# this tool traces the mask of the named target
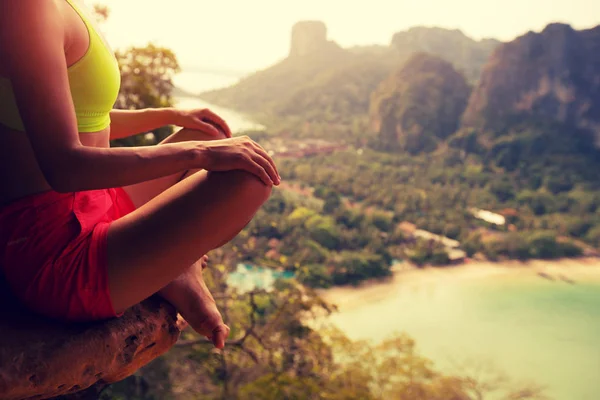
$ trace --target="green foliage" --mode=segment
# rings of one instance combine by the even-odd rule
[[[368,217],[361,213],[349,210],[341,205],[333,211],[333,215],[326,215],[325,210],[326,202],[322,210],[299,205],[294,197],[285,197],[280,190],[275,190],[273,195],[246,229],[247,235],[241,234],[233,240],[230,246],[235,247],[241,259],[250,260],[261,265],[268,265],[274,262],[279,266],[295,271],[297,279],[304,284],[313,287],[327,287],[333,284],[355,284],[366,279],[386,276],[390,274],[391,258],[386,246],[403,241],[400,236],[387,233],[392,230],[392,221],[386,213],[375,212]],[[268,260],[261,258],[266,252],[265,248],[268,241],[274,239],[281,239],[280,251],[283,257],[276,260]],[[318,195],[331,198],[331,192],[323,187],[314,191]],[[255,244],[249,246],[250,241]]]
[[[576,257],[582,254],[581,248],[573,243],[568,241],[558,241],[555,234],[551,232],[540,231],[532,233],[516,233],[507,235],[499,239],[494,240],[482,246],[482,252],[493,259],[500,257],[524,260],[532,258],[541,259],[554,259],[566,257]]]
[[[310,287],[321,288],[327,288],[331,287],[334,283],[332,276],[325,265],[321,264],[306,264],[296,270],[296,279],[306,285]],[[305,262],[309,262],[309,260],[305,259]],[[321,263],[325,260],[320,260]]]
[[[546,259],[557,258],[561,256],[559,246],[557,246],[555,235],[548,233],[538,233],[529,238],[529,243],[531,246],[531,254],[536,258]]]
[[[391,155],[371,151],[359,156],[352,150],[329,155],[297,160],[281,160],[280,169],[285,180],[293,175],[296,181],[313,183],[316,195],[327,198],[332,192],[362,205],[351,209],[339,208],[320,212],[334,215],[340,237],[339,248],[358,250],[368,247],[374,253],[382,253],[379,246],[383,244],[398,257],[406,257],[419,265],[447,263],[447,250],[428,247],[424,244],[412,243],[405,237],[396,239],[391,234],[396,221],[409,221],[426,230],[458,240],[469,256],[481,251],[494,260],[498,257],[524,259],[540,256],[555,257],[551,252],[539,248],[542,243],[528,239],[531,234],[550,230],[565,236],[581,239],[596,247],[597,233],[593,228],[600,223],[595,214],[599,203],[598,193],[579,186],[570,191],[553,195],[543,186],[536,190],[530,190],[528,174],[535,169],[529,167],[514,173],[496,174],[496,166],[486,166],[478,156],[466,155],[463,163],[448,165],[446,151],[424,156]],[[508,224],[513,224],[521,238],[489,241],[481,239],[478,231],[506,231],[507,227],[497,227],[475,219],[468,210],[472,207],[490,210],[512,209],[517,214],[507,217]],[[556,240],[557,256],[577,255],[581,253],[580,246],[565,245],[562,240]],[[385,239],[377,239],[383,234],[389,234]]]
[[[392,218],[389,214],[379,211],[374,211],[369,217],[372,224],[378,229],[383,232],[390,232],[393,227],[393,222]]]
[[[478,136],[478,131],[471,129],[460,129],[453,135],[448,139],[448,144],[450,147],[457,148],[461,149],[469,153],[474,153],[481,154],[484,150],[483,146],[479,143]]]
[[[114,108],[121,109],[137,109],[167,107],[172,106],[172,94],[173,87],[172,76],[180,70],[178,62],[174,53],[168,49],[149,44],[145,47],[132,47],[126,50],[115,52],[121,73],[121,88]],[[155,144],[168,136],[172,133],[172,127],[162,127],[153,131],[154,139],[149,140],[142,134],[114,141],[113,145],[120,146],[134,146]]]
[[[477,253],[482,251],[484,247],[481,241],[481,236],[476,233],[474,234],[470,234],[462,241],[461,246],[467,254],[468,257],[471,257]]]
[[[577,238],[583,238],[590,231],[593,226],[592,221],[584,219],[579,218],[575,218],[568,223],[567,227],[567,231],[570,236]]]
[[[375,254],[370,254],[363,251],[359,252],[351,251],[341,251],[332,261],[333,265],[332,280],[333,284],[356,284],[366,279],[381,277],[386,276],[390,274],[389,268],[389,264],[383,256]]]
[[[595,246],[600,248],[600,223],[593,228],[589,230],[585,238],[589,241],[588,242]]]
[[[509,180],[505,179],[498,179],[500,180],[495,180],[491,182],[489,189],[491,193],[495,195],[500,202],[505,202],[514,198],[515,194],[514,188],[512,184]]]
[[[305,227],[309,233],[310,237],[322,246],[328,249],[335,249],[339,243],[339,234],[336,226],[335,221],[332,217],[326,217],[315,215],[307,220],[305,223]]]
[[[517,197],[517,201],[524,206],[528,206],[531,210],[536,216],[540,216],[545,214],[554,212],[556,207],[555,204],[555,197],[545,192],[534,192],[526,190],[519,193]]]
[[[422,266],[426,264],[437,266],[445,265],[449,263],[450,260],[447,252],[442,245],[424,240],[417,240],[416,244],[405,251],[407,258],[412,262],[418,266]]]

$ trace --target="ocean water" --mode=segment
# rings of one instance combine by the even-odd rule
[[[265,268],[250,264],[239,263],[236,267],[236,270],[228,275],[227,283],[231,286],[235,287],[238,291],[242,293],[254,290],[255,289],[264,289],[268,291],[272,289],[273,285],[277,279],[288,279],[294,276],[293,272],[285,271],[277,271],[269,268]]]
[[[253,121],[247,116],[233,110],[211,104],[196,97],[174,97],[176,107],[192,109],[197,108],[209,108],[223,118],[229,125],[233,133],[237,133],[255,130],[265,130],[264,126]],[[229,86],[235,84],[240,78],[228,74],[220,75],[216,73],[208,73],[186,72],[185,70],[174,77],[174,81],[175,85],[188,92],[194,94],[213,89]]]
[[[397,284],[382,297],[375,299],[365,298],[365,305],[352,307],[333,316],[330,320],[352,338],[378,341],[395,332],[406,332],[415,339],[420,352],[434,361],[436,366],[449,373],[505,373],[516,383],[535,384],[545,388],[545,394],[556,400],[599,400],[600,394],[600,281],[568,283],[543,279],[533,273],[521,274],[509,277],[477,275],[463,279],[454,279],[443,276],[412,280]],[[361,298],[360,288],[355,295]]]
[[[227,123],[233,133],[240,133],[250,131],[261,131],[265,129],[264,126],[253,121],[247,116],[235,111],[214,105],[194,97],[175,97],[174,100],[175,106],[184,109],[195,109],[208,108],[223,118]]]

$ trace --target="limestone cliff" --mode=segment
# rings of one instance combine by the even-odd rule
[[[319,51],[327,47],[328,43],[327,38],[327,29],[325,24],[320,21],[302,21],[295,24],[292,29],[290,52],[290,57],[302,57]]]
[[[353,56],[333,42],[326,40],[326,29],[324,24],[320,22],[308,21],[297,23],[292,30],[292,45],[289,56],[269,68],[254,73],[244,78],[235,86],[203,93],[200,97],[214,104],[221,105],[245,112],[258,113],[268,112],[278,106],[290,96],[313,80],[315,76],[321,72],[347,63]]]
[[[372,96],[371,107],[371,120],[373,130],[378,133],[378,147],[387,150],[398,150],[413,153],[432,151],[436,146],[438,141],[444,139],[456,130],[470,94],[470,89],[463,76],[454,69],[450,63],[432,55],[422,53],[415,55],[401,68],[382,83]]]
[[[594,135],[596,147],[600,147],[600,26],[586,30],[578,31],[565,24],[550,24],[540,33],[530,32],[509,43],[501,45],[493,54],[484,70],[480,81],[470,99],[463,121],[464,126],[496,131],[504,130],[509,124],[526,120],[539,121],[553,121],[588,131]]]

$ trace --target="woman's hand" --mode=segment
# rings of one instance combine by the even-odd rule
[[[227,138],[231,138],[231,130],[225,121],[219,116],[208,109],[177,110],[174,113],[174,119],[173,124],[185,128],[193,129],[201,131],[216,137],[223,133]]]
[[[210,171],[244,170],[255,175],[267,185],[279,185],[280,181],[280,177],[274,162],[265,150],[255,142],[246,136],[203,142],[198,144],[202,150],[200,157],[201,161],[198,167]]]

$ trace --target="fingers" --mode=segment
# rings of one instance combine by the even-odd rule
[[[226,338],[228,337],[230,330],[228,326],[222,323],[218,326],[212,331],[211,340],[214,346],[219,349],[223,349],[225,345]]]
[[[267,152],[259,145],[246,136],[242,136],[234,138],[226,139],[215,141],[208,145],[216,150],[209,159],[207,164],[201,167],[208,170],[223,171],[238,169],[244,170],[256,176],[266,185],[279,185],[281,180],[274,162]]]
[[[176,326],[181,332],[189,326],[189,323],[179,314],[177,314]]]
[[[232,137],[231,132],[231,131],[227,123],[219,116],[208,109],[204,109],[202,112],[203,116],[203,120],[205,118],[207,119],[211,122],[219,126],[228,138]]]
[[[269,182],[268,184],[279,185],[280,181],[279,175],[273,165],[265,157],[258,153],[254,153],[253,158],[254,162],[259,166],[262,171],[268,178]]]
[[[280,176],[279,174],[275,163],[266,151],[259,145],[254,142],[256,146],[256,152],[269,162],[267,163],[269,163],[271,169],[273,170],[277,177],[278,181],[280,181]]]
[[[253,156],[249,156],[244,169],[258,177],[266,186],[271,186],[275,184],[273,179],[269,175],[265,169],[260,163],[255,160]],[[255,157],[258,158],[260,157]]]
[[[245,135],[239,139],[245,141],[246,151],[249,151],[249,157],[254,164],[252,172],[256,174],[260,178],[268,185],[279,185],[280,181],[280,177],[273,160],[261,146]]]
[[[205,122],[200,119],[195,119],[199,126],[199,130],[200,130],[215,137],[219,136],[220,134],[219,130],[214,126],[210,123]]]

